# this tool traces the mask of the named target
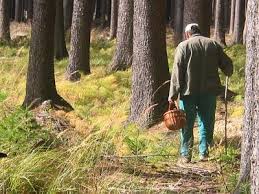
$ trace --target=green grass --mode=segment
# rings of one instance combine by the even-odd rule
[[[25,90],[26,71],[28,60],[28,51],[29,40],[24,38],[9,45],[0,44],[0,88],[0,119],[0,150],[8,153],[9,157],[0,161],[0,191],[8,193],[28,193],[32,192],[43,193],[83,193],[87,192],[98,193],[106,191],[110,187],[121,188],[126,187],[134,189],[139,188],[146,189],[139,181],[143,180],[135,173],[135,168],[144,164],[159,166],[163,169],[163,163],[174,164],[178,157],[179,142],[177,133],[172,133],[157,130],[147,131],[132,125],[125,125],[129,111],[129,103],[131,91],[131,69],[123,72],[110,73],[106,71],[107,65],[111,62],[114,51],[115,41],[110,41],[104,38],[95,38],[91,46],[91,56],[92,74],[81,78],[81,82],[71,83],[64,79],[64,75],[68,60],[55,61],[55,67],[56,83],[59,94],[72,104],[75,109],[73,113],[63,114],[70,122],[73,128],[67,138],[60,138],[62,132],[58,132],[50,126],[40,126],[36,123],[32,112],[19,108],[24,98]],[[241,117],[243,109],[241,104],[244,94],[244,71],[245,51],[244,47],[239,45],[225,49],[232,58],[235,66],[235,72],[231,80],[230,89],[240,94],[234,101],[231,115]],[[228,156],[223,154],[223,146],[219,145],[212,153],[222,165],[226,173],[227,183],[231,189],[235,186],[238,169],[238,163],[236,159],[240,151],[239,147],[230,145]],[[135,154],[150,155],[158,155],[158,156],[123,160],[125,164],[118,169],[116,168],[117,162],[112,162],[113,167],[109,167],[110,163],[103,159],[104,156],[126,156]],[[172,67],[174,47],[168,46],[169,65]],[[78,132],[80,130],[80,138],[74,138]],[[215,134],[220,139],[223,134]]]

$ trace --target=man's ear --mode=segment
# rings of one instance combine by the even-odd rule
[[[183,33],[185,34],[185,38],[186,40],[190,37],[189,36],[188,32]]]

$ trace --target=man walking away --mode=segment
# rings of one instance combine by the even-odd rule
[[[208,160],[208,147],[213,143],[213,136],[215,119],[216,101],[216,96],[219,94],[221,85],[218,70],[219,67],[226,76],[231,76],[233,72],[233,66],[232,61],[224,52],[221,46],[215,41],[206,37],[202,36],[198,24],[194,23],[192,24],[188,24],[185,29],[185,34],[186,40],[180,43],[176,49],[170,87],[169,102],[172,103],[180,97],[179,106],[182,109],[186,112],[187,125],[181,131],[180,135],[181,141],[181,147],[180,151],[181,157],[181,162],[186,163],[191,162],[193,142],[194,141],[193,132],[193,128],[196,117],[197,114],[198,118],[199,132],[199,148],[200,160],[204,161]]]

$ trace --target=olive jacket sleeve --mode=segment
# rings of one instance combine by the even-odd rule
[[[172,100],[176,100],[178,97],[181,89],[184,82],[185,68],[184,62],[184,58],[185,54],[183,50],[179,45],[176,49],[174,60],[170,84],[170,89],[169,94],[168,101]]]

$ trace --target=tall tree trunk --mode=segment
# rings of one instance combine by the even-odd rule
[[[111,7],[111,18],[110,33],[110,39],[114,39],[116,36],[117,30],[118,16],[118,12],[119,0],[112,0]]]
[[[211,5],[211,1],[195,0],[185,0],[184,3],[184,23],[183,27],[190,23],[198,23],[200,27],[201,31],[204,36],[209,37],[210,35],[210,23],[211,13],[210,9]]]
[[[211,7],[211,11],[212,15],[211,20],[212,23],[215,23],[216,7],[216,0],[211,0],[212,2]]]
[[[7,41],[7,43],[10,39],[10,31],[9,10],[10,10],[9,7],[9,0],[0,0],[0,40]]]
[[[174,19],[175,23],[174,21],[174,36],[173,41],[175,46],[177,46],[183,39],[183,13],[184,5],[184,1],[180,0],[175,0],[175,4]]]
[[[32,20],[33,16],[33,0],[27,0],[27,7],[28,5],[27,10],[27,18],[30,22]]]
[[[149,0],[136,0],[134,3],[134,36],[133,49],[132,80],[132,93],[130,115],[129,120],[145,127],[151,126],[161,120],[166,108],[168,92],[168,85],[162,86],[170,77],[168,66],[166,48],[166,40],[165,15],[166,7],[165,1]]]
[[[23,13],[23,0],[16,0],[15,3],[15,21],[20,22],[22,21]]]
[[[27,107],[32,108],[36,107],[46,100],[51,100],[53,106],[59,108],[64,107],[68,110],[72,110],[72,107],[61,97],[57,93],[55,84],[54,67],[54,36],[55,14],[55,1],[43,0],[34,1],[34,16],[32,26],[32,30],[29,60],[26,89],[26,96],[23,105]]]
[[[243,34],[245,18],[245,0],[236,0],[235,19],[234,25],[233,40],[233,44],[241,44],[243,41]]]
[[[224,1],[226,0],[216,0],[215,23],[215,28],[214,39],[220,43],[221,45],[226,46],[225,37],[225,33],[224,10]]]
[[[171,1],[170,14],[170,25],[173,29],[174,28],[175,22],[175,1],[177,0],[169,0]]]
[[[69,28],[70,28],[72,23],[73,7],[73,1],[75,0],[64,0],[64,6],[63,4],[64,8],[64,28],[66,32]]]
[[[115,54],[113,58],[112,64],[110,65],[110,69],[111,71],[124,70],[128,68],[132,64],[133,44],[133,18],[134,4],[132,0],[120,0],[119,6],[118,21],[116,45],[116,49]]]
[[[224,2],[223,0],[224,6],[224,21],[225,33],[228,28],[229,30],[230,20],[230,0],[225,0]]]
[[[69,60],[69,63],[66,74],[67,78],[71,81],[76,81],[80,79],[80,75],[79,71],[82,71],[83,74],[90,74],[90,39],[92,18],[93,12],[93,8],[95,1],[96,0],[74,0],[74,6],[72,23],[71,32],[71,48]]]
[[[64,23],[63,5],[63,0],[56,0],[56,8],[55,25],[55,56],[57,60],[60,60],[64,58],[68,57],[68,52],[66,48],[65,38]]]
[[[247,19],[247,28],[249,29],[247,32],[247,42],[246,46],[247,52],[247,56],[245,76],[246,80],[245,87],[245,115],[243,132],[242,139],[241,161],[240,172],[239,184],[250,179],[251,187],[251,193],[255,194],[259,193],[259,128],[259,81],[258,83],[259,77],[259,28],[258,30],[259,22],[259,2],[256,0],[248,0]]]
[[[105,27],[107,23],[106,22],[106,12],[107,0],[100,0],[100,15],[101,13],[100,19],[100,23],[103,29]]]
[[[236,0],[231,0],[231,12],[230,21],[230,25],[229,34],[232,34],[234,30],[235,15]]]
[[[96,0],[95,7],[94,15],[94,19],[95,21],[99,19],[100,19],[101,15],[101,1],[103,0]]]
[[[110,26],[111,12],[111,0],[107,0],[106,5],[106,20],[107,26]]]

